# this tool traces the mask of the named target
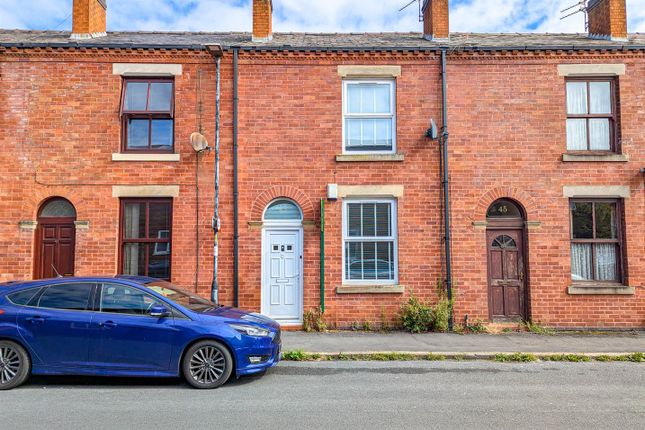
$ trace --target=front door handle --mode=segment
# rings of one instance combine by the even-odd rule
[[[44,323],[45,319],[44,317],[40,316],[35,316],[33,317],[27,317],[26,320],[27,321],[31,322],[33,324],[40,324]]]
[[[99,325],[100,327],[109,329],[117,327],[117,324],[112,321],[107,321],[103,322],[100,322]]]

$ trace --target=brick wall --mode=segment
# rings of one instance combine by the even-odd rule
[[[645,216],[643,178],[639,173],[645,154],[645,137],[639,124],[640,111],[645,95],[642,84],[645,63],[642,57],[617,55],[610,58],[594,55],[507,55],[478,57],[465,54],[449,62],[449,111],[451,122],[451,182],[454,235],[454,274],[458,294],[456,319],[460,322],[467,313],[471,319],[488,319],[486,241],[486,230],[474,227],[473,222],[486,220],[486,209],[497,198],[506,197],[514,199],[526,209],[529,221],[542,223],[539,227],[528,230],[528,273],[531,315],[533,319],[548,325],[563,327],[642,327],[645,320]],[[566,293],[571,284],[570,237],[568,198],[563,197],[563,185],[630,185],[632,198],[625,199],[627,260],[630,286],[637,288],[635,296],[573,296]],[[566,106],[564,78],[558,75],[557,64],[582,63],[626,63],[627,75],[619,77],[623,152],[631,157],[629,163],[562,163],[562,154],[566,152]]]
[[[645,193],[639,169],[644,164],[644,136],[639,123],[645,101],[645,62],[641,54],[503,54],[472,55],[463,53],[449,56],[450,159],[455,284],[457,293],[456,318],[488,319],[488,293],[485,232],[472,224],[484,220],[487,206],[499,197],[513,198],[525,208],[528,221],[542,223],[527,233],[531,317],[544,324],[562,327],[642,327],[645,320]],[[398,203],[399,278],[405,294],[336,294],[336,288],[342,284],[342,201],[326,203],[326,270],[327,322],[343,328],[355,322],[394,322],[400,304],[410,292],[435,302],[435,284],[442,276],[441,204],[438,144],[423,137],[431,117],[440,123],[441,107],[439,56],[420,53],[241,53],[239,73],[240,307],[260,311],[261,291],[261,213],[273,197],[293,198],[304,210],[304,310],[319,306],[319,201],[326,196],[326,185],[404,185],[405,191]],[[0,280],[28,278],[33,274],[34,231],[19,229],[19,221],[35,219],[40,203],[50,196],[64,196],[74,204],[80,221],[89,221],[90,229],[77,231],[76,275],[117,274],[119,200],[111,196],[112,185],[180,185],[180,196],[174,200],[172,281],[194,291],[197,256],[200,274],[196,291],[208,297],[212,272],[213,154],[203,156],[200,165],[200,214],[195,216],[195,156],[187,138],[201,127],[212,145],[214,141],[215,64],[207,53],[180,51],[135,51],[13,50],[2,53],[0,94],[2,118],[0,164],[6,168],[0,191]],[[563,185],[630,185],[631,197],[625,201],[629,285],[637,288],[634,296],[569,296],[566,291],[570,281],[569,213]],[[560,158],[565,150],[565,80],[557,74],[557,64],[570,63],[626,63],[628,73],[620,78],[623,151],[631,157],[629,163],[563,163]],[[111,154],[119,151],[121,78],[112,74],[112,62],[182,63],[184,73],[176,78],[176,149],[181,155],[181,162],[112,162]],[[334,157],[342,151],[342,85],[336,66],[341,65],[401,65],[403,74],[397,79],[397,146],[404,162],[343,163]],[[222,67],[220,298],[225,305],[233,303],[232,53],[225,52]],[[201,240],[195,241],[196,218]]]

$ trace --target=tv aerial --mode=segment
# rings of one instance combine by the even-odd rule
[[[585,30],[588,30],[588,13],[587,0],[579,0],[577,3],[564,9],[559,12],[564,15],[559,19],[562,20],[583,12],[585,21]]]
[[[405,10],[411,6],[415,3],[418,3],[419,19],[420,22],[423,21],[422,2],[422,0],[412,0],[398,10],[401,12]]]

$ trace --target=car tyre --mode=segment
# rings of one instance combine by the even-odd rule
[[[29,376],[31,368],[31,363],[29,355],[24,348],[15,342],[7,341],[0,341],[0,390],[10,390],[23,384]]]
[[[216,341],[207,340],[199,342],[188,349],[184,355],[182,366],[183,374],[188,383],[194,388],[203,389],[213,389],[222,386],[231,376],[233,369],[233,360],[230,352],[224,345]]]

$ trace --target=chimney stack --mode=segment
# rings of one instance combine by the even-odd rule
[[[253,0],[253,31],[252,38],[253,42],[266,42],[272,40],[272,10],[273,12],[272,0]]]
[[[107,7],[106,0],[73,0],[73,8],[72,39],[87,39],[106,36],[106,11]]]
[[[615,40],[627,40],[628,35],[627,30],[626,0],[590,0],[587,7],[589,30],[589,37],[593,38]]]
[[[449,0],[424,0],[422,11],[424,24],[424,38],[428,40],[445,40],[449,39]]]

